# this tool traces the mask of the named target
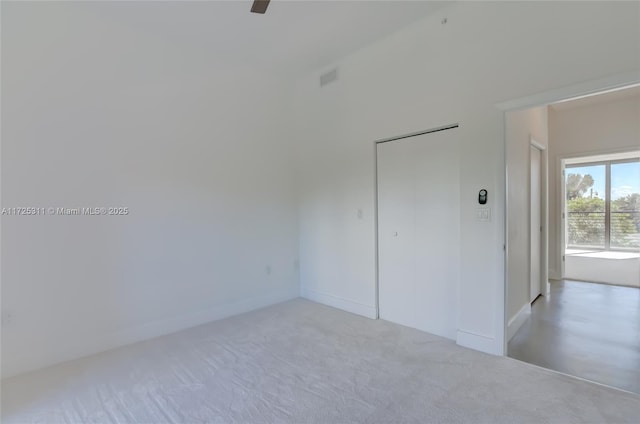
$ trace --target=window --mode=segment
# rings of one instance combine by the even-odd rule
[[[592,162],[572,163],[565,166],[566,211],[567,221],[567,245],[571,248],[615,250],[640,249],[640,164],[639,157],[633,158]]]

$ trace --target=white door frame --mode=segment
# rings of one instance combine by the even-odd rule
[[[538,283],[541,295],[547,297],[550,291],[548,267],[548,258],[549,250],[548,246],[549,240],[549,210],[548,189],[549,185],[548,180],[549,176],[548,159],[548,148],[538,142],[531,135],[530,140],[530,145],[540,151],[540,206],[541,210],[540,223],[543,229],[540,239],[540,279]],[[529,184],[529,198],[531,198],[531,184]],[[528,223],[531,227],[531,216]],[[528,176],[531,177],[531,171]],[[531,164],[531,157],[529,161]]]
[[[605,92],[640,86],[640,75],[637,71],[612,75],[589,81],[510,100],[496,104],[496,108],[502,111],[503,127],[506,128],[506,113],[513,111],[543,106],[566,100],[575,99]],[[502,143],[504,174],[503,172],[504,183],[503,190],[505,194],[503,216],[503,249],[504,253],[503,266],[504,279],[502,289],[498,292],[497,305],[501,305],[502,328],[497,331],[498,337],[502,337],[503,356],[507,354],[507,327],[508,323],[507,304],[508,268],[509,260],[507,253],[508,249],[508,213],[509,207],[506,194],[509,182],[508,176],[507,149],[506,131],[503,131],[503,138]]]
[[[559,277],[564,280],[565,276],[565,266],[567,231],[566,218],[566,192],[565,169],[565,158],[559,158],[558,182],[559,186],[556,189],[560,196],[560,210],[555,212],[559,214],[560,218],[558,222],[560,226],[559,249],[560,258],[558,258],[559,262]]]

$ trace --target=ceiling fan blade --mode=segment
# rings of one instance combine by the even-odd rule
[[[264,14],[269,4],[270,0],[254,0],[251,10],[251,12],[255,13]]]

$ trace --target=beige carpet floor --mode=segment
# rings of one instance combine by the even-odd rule
[[[495,357],[460,347],[445,339],[383,321],[371,320],[300,299],[278,305],[5,380],[2,384],[2,423],[363,423],[583,423],[640,423],[640,396],[579,380],[504,357]]]

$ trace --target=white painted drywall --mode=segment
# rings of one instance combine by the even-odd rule
[[[530,215],[530,149],[532,138],[541,146],[547,146],[548,140],[548,121],[547,106],[505,113],[505,132],[507,163],[507,172],[508,232],[507,255],[508,261],[507,310],[508,322],[522,322],[513,320],[526,304],[530,304],[530,229],[529,225]]]
[[[2,216],[2,312],[12,314],[11,323],[2,327],[2,374],[6,376],[173,331],[271,303],[298,296],[296,207],[287,126],[287,85],[276,77],[250,70],[227,67],[206,52],[117,25],[94,14],[77,14],[73,8],[38,5],[2,4],[2,207],[129,207],[128,216]]]
[[[338,62],[339,80],[322,88],[318,87],[320,70],[298,80],[294,119],[298,133],[297,138],[301,274],[302,293],[310,298],[321,299],[354,311],[375,312],[375,273],[374,166],[373,141],[384,138],[456,122],[460,122],[461,154],[460,248],[461,284],[459,302],[458,343],[494,353],[504,353],[504,153],[504,115],[494,106],[500,102],[618,73],[639,71],[640,31],[638,24],[639,3],[584,2],[469,2],[451,5],[437,16],[426,18]],[[488,188],[492,222],[477,222],[475,216],[478,190]]]
[[[602,103],[598,102],[576,107],[549,107],[549,169],[550,231],[549,254],[550,274],[553,278],[561,278],[561,224],[560,217],[562,207],[561,202],[561,162],[563,158],[577,157],[593,154],[635,150],[640,149],[640,97],[636,95]],[[630,269],[638,270],[634,264],[629,264]],[[627,262],[619,262],[617,266]]]
[[[566,255],[566,263],[565,261],[566,273],[565,278],[575,280],[620,285],[624,285],[634,287],[640,287],[640,261],[637,256],[634,258],[615,258],[617,259],[599,257],[595,257],[587,255]]]

